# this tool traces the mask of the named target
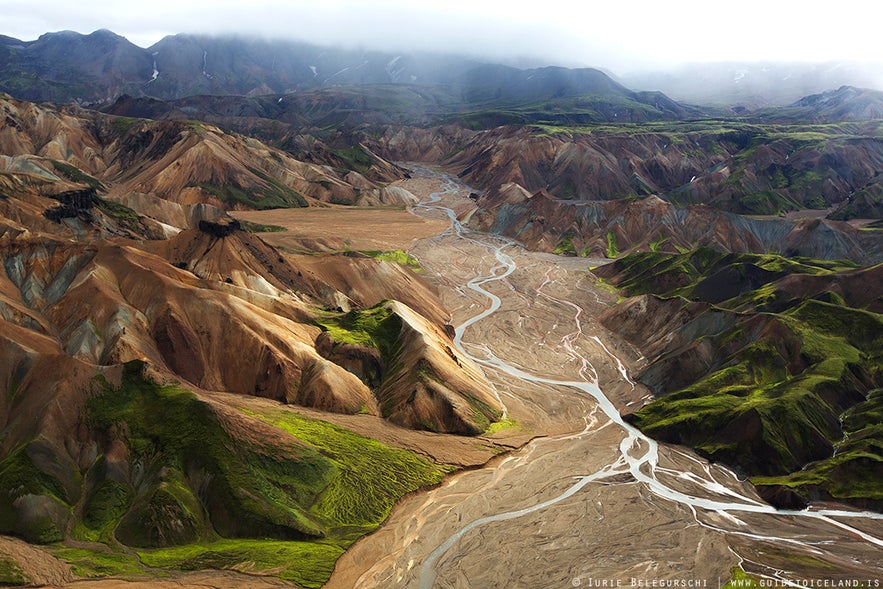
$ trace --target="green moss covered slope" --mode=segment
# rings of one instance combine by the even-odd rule
[[[95,460],[86,468],[46,463],[39,454],[45,441],[36,440],[9,454],[0,465],[0,531],[43,543],[78,541],[77,548],[58,549],[57,555],[75,564],[77,574],[139,576],[145,566],[189,570],[233,567],[274,573],[305,587],[320,587],[331,573],[335,561],[354,540],[379,526],[401,495],[440,481],[447,469],[413,453],[390,447],[330,424],[302,416],[284,407],[263,412],[221,410],[182,387],[159,385],[144,376],[141,361],[125,365],[120,386],[99,378],[95,393],[88,399],[83,424],[96,446]]]
[[[598,271],[633,298],[607,314],[605,322],[645,348],[662,330],[673,336],[652,350],[650,364],[638,377],[656,393],[656,400],[627,418],[649,435],[662,440],[687,445],[711,459],[724,462],[749,475],[769,501],[793,508],[813,499],[833,499],[878,509],[883,508],[883,429],[879,427],[880,388],[883,383],[883,316],[880,312],[881,267],[859,269],[850,263],[697,250],[679,255],[654,253],[632,254]],[[656,325],[640,319],[635,311],[636,301],[653,306]]]

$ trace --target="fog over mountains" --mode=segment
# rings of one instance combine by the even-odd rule
[[[676,100],[699,104],[739,105],[749,107],[790,104],[804,96],[847,85],[879,90],[883,89],[883,69],[877,64],[836,61],[820,63],[790,62],[764,62],[697,63],[666,70],[625,74],[618,79],[625,85],[636,88],[653,88],[664,92]]]
[[[875,67],[867,64],[833,63],[822,64],[792,63],[701,64],[670,71],[626,75],[615,81],[597,70],[554,68],[529,70],[452,55],[333,48],[303,42],[228,36],[172,35],[145,49],[110,31],[99,30],[87,35],[66,31],[44,34],[33,42],[0,36],[0,90],[22,99],[92,104],[109,102],[123,94],[154,97],[165,100],[204,94],[269,95],[343,84],[411,84],[423,86],[446,85],[460,90],[467,103],[512,98],[520,101],[623,90],[618,83],[630,89],[664,92],[680,101],[693,104],[760,106],[789,104],[806,95],[850,85],[878,89],[882,81]],[[551,83],[553,97],[545,94]]]

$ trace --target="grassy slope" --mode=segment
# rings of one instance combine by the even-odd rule
[[[387,361],[395,352],[402,327],[401,319],[386,305],[387,301],[382,301],[373,307],[363,310],[354,310],[342,315],[329,315],[319,320],[319,325],[325,330],[338,342],[371,347],[379,350]]]
[[[203,182],[198,184],[199,188],[214,196],[231,207],[241,205],[257,210],[281,208],[301,208],[309,206],[304,196],[257,168],[247,167],[248,171],[258,178],[258,182],[248,186],[242,185],[236,180],[220,185]]]
[[[755,476],[756,484],[791,487],[805,499],[828,496],[867,505],[883,505],[883,427],[878,426],[882,404],[879,388],[883,374],[883,316],[848,306],[836,295],[820,297],[835,302],[791,297],[776,288],[776,280],[793,273],[822,274],[850,268],[848,263],[783,258],[769,255],[734,255],[702,250],[685,254],[635,254],[617,262],[619,285],[630,295],[646,293],[714,302],[713,309],[736,313],[735,326],[708,336],[720,354],[710,372],[695,383],[661,397],[629,418],[646,433],[663,439],[692,446],[709,457],[732,464]],[[728,290],[724,300],[714,300],[718,290]]]
[[[413,453],[389,447],[326,422],[308,419],[286,409],[241,415],[248,431],[263,432],[246,439],[232,432],[212,409],[190,392],[174,386],[162,386],[141,377],[141,363],[130,363],[118,389],[103,381],[87,405],[87,421],[105,453],[122,442],[126,450],[126,468],[102,452],[86,472],[77,474],[83,481],[82,497],[71,497],[59,480],[39,469],[24,447],[0,462],[0,486],[8,490],[0,500],[0,515],[5,531],[20,534],[33,541],[56,542],[63,539],[63,526],[51,521],[25,530],[17,529],[13,501],[23,494],[45,495],[74,515],[70,539],[92,542],[95,549],[56,547],[56,555],[72,563],[81,576],[139,576],[148,567],[184,569],[243,567],[255,571],[270,571],[305,587],[320,587],[331,573],[335,561],[354,540],[376,528],[386,517],[395,501],[412,490],[439,482],[447,470]],[[260,428],[246,425],[251,421],[264,423]],[[279,435],[266,435],[268,427]]]
[[[317,322],[322,329],[328,332],[335,342],[373,348],[379,351],[383,364],[382,374],[377,385],[383,415],[387,417],[394,412],[399,399],[395,394],[384,399],[384,388],[387,382],[400,378],[409,372],[408,380],[425,383],[434,380],[445,384],[429,362],[421,360],[414,364],[402,360],[402,346],[400,342],[403,325],[402,319],[388,305],[385,300],[372,307],[364,310],[353,310],[344,314],[327,314]],[[500,416],[499,411],[471,395],[463,395],[471,409],[471,424],[464,420],[464,426],[470,429],[459,432],[474,435],[486,431]],[[392,256],[385,259],[394,259],[413,268],[418,263],[402,251],[402,256],[392,251]],[[439,431],[437,423],[428,419],[417,426],[430,431]]]
[[[413,257],[403,250],[399,249],[390,251],[372,250],[364,250],[360,252],[375,259],[393,262],[406,267],[416,272],[422,271],[422,267],[417,259]]]

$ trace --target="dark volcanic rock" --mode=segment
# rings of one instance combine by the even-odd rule
[[[203,232],[218,238],[223,238],[241,230],[241,224],[237,219],[224,218],[212,221],[204,220],[200,220],[198,224],[198,229]]]
[[[792,489],[783,485],[758,485],[756,488],[760,497],[778,509],[795,510],[801,510],[806,508],[808,504],[806,500]]]
[[[84,189],[82,190],[73,190],[53,195],[52,198],[62,203],[61,205],[45,210],[43,214],[48,219],[55,222],[61,222],[62,219],[79,217],[85,221],[89,222],[93,220],[92,209],[95,203],[95,189]]]

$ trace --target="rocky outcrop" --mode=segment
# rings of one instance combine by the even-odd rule
[[[198,223],[198,229],[202,232],[217,238],[224,238],[242,230],[240,222],[235,219],[226,218],[215,221],[200,220]]]
[[[57,200],[62,204],[44,211],[44,216],[52,221],[59,222],[65,218],[75,218],[79,217],[88,222],[92,222],[92,208],[95,203],[95,189],[87,189],[83,190],[76,190],[66,191],[58,194],[52,195],[53,199]]]

